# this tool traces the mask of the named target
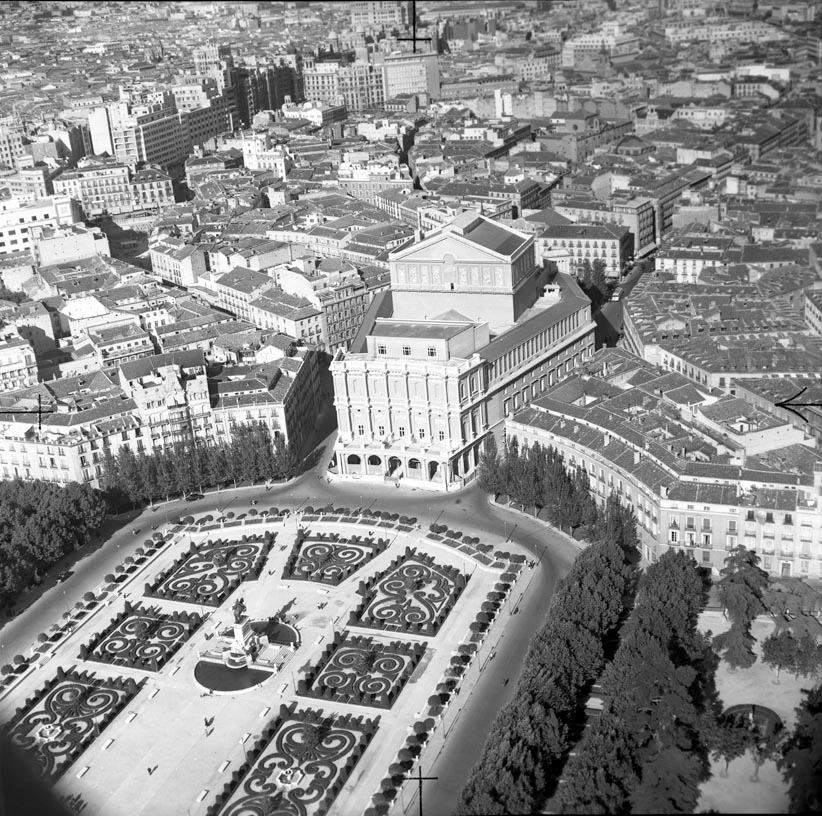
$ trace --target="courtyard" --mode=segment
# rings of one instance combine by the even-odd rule
[[[475,654],[488,653],[512,607],[505,594],[522,595],[533,574],[519,548],[491,535],[481,544],[430,535],[427,521],[351,509],[306,507],[304,513],[260,513],[237,519],[201,516],[171,520],[156,531],[144,561],[87,605],[72,631],[50,648],[10,686],[0,703],[0,715],[12,725],[15,742],[33,752],[45,775],[56,780],[59,794],[81,795],[91,811],[108,814],[212,814],[250,812],[363,813],[375,802],[385,802],[386,777],[397,780],[396,761],[411,741],[419,754],[430,731],[448,714],[448,705],[431,703],[446,679],[453,690]],[[224,664],[239,598],[259,655],[235,675]],[[226,689],[202,678],[222,671],[234,679]]]

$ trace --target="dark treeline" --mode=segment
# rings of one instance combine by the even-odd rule
[[[234,426],[231,440],[225,443],[205,442],[191,439],[179,442],[169,448],[149,454],[144,453],[134,454],[130,449],[122,447],[115,456],[107,451],[104,457],[101,485],[114,506],[141,504],[183,495],[209,487],[291,477],[296,469],[297,456],[281,435],[272,439],[268,428],[260,422]]]
[[[605,643],[614,633],[633,594],[639,559],[634,514],[620,505],[616,497],[610,498],[602,514],[592,509],[593,543],[578,556],[568,575],[560,582],[543,628],[535,635],[525,659],[513,701],[501,710],[493,723],[480,760],[473,769],[460,798],[459,814],[503,814],[540,812],[549,785],[558,774],[573,737],[574,726],[580,720],[587,692],[606,664]],[[551,452],[545,450],[546,461],[555,462]]]
[[[479,463],[478,481],[482,489],[496,497],[504,495],[563,530],[572,531],[580,527],[590,530],[595,526],[598,516],[597,506],[590,492],[590,484],[586,471],[579,469],[572,475],[566,470],[563,458],[554,448],[538,445],[520,447],[516,438],[507,440],[503,454],[499,454],[494,441],[491,436]]]
[[[31,481],[11,480],[0,482],[0,608],[12,605],[27,586],[40,580],[41,574],[64,556],[78,548],[99,532],[106,515],[106,503],[100,492],[87,485],[69,483],[66,487],[39,480]]]
[[[620,646],[600,681],[605,704],[601,717],[585,734],[567,764],[556,804],[561,813],[691,813],[697,804],[699,783],[709,777],[709,743],[720,706],[713,683],[717,660],[708,637],[698,632],[697,621],[707,596],[703,575],[690,555],[670,550],[646,570],[640,582],[635,608],[620,631]]]
[[[822,684],[806,692],[805,698],[797,709],[797,722],[794,730],[785,743],[778,764],[788,785],[791,813],[822,813]]]

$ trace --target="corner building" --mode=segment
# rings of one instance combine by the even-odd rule
[[[501,436],[505,416],[526,405],[594,352],[594,329],[589,302],[573,279],[561,274],[552,285],[541,285],[535,261],[534,238],[469,211],[443,230],[390,256],[391,290],[375,299],[350,353],[339,349],[331,365],[339,432],[330,471],[345,478],[372,480],[394,479],[440,490],[458,489],[474,478],[485,440],[491,432]]]

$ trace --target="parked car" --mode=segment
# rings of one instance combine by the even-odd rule
[[[199,493],[189,493],[185,498],[186,501],[191,502],[199,500],[205,497]]]
[[[63,570],[57,577],[57,583],[61,583],[68,579],[74,572],[71,570]]]

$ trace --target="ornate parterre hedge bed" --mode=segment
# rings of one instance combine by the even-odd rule
[[[144,594],[149,597],[217,607],[244,581],[258,579],[275,539],[275,533],[267,532],[263,535],[243,536],[241,541],[210,540],[199,545],[192,544],[190,550],[181,556],[166,570],[160,573],[152,584],[146,584]]]
[[[296,703],[289,706],[281,705],[279,715],[269,722],[259,739],[248,753],[248,759],[225,786],[207,812],[209,816],[249,816],[253,814],[296,814],[300,816],[322,816],[328,811],[377,730],[380,718],[369,719],[351,716],[324,716],[321,710],[296,710]]]
[[[176,612],[164,614],[156,607],[133,606],[127,601],[124,609],[103,632],[96,635],[86,644],[80,648],[80,658],[105,663],[156,672],[161,669],[202,624],[203,620],[197,612]]]
[[[347,539],[335,533],[313,533],[300,529],[284,568],[283,579],[313,581],[336,586],[373,559],[377,555],[385,550],[389,543],[387,539],[369,537],[365,538],[354,535]]]
[[[425,652],[426,645],[421,643],[410,644],[397,641],[390,643],[375,642],[372,638],[338,633],[326,648],[319,662],[307,672],[306,677],[298,682],[298,691],[300,695],[332,700],[337,702],[383,708],[391,708]]]
[[[363,598],[358,607],[350,613],[349,625],[422,635],[435,636],[462,593],[469,578],[454,567],[438,565],[431,556],[417,553],[413,548],[406,548],[405,553],[397,558],[383,571],[360,583],[357,591]]]
[[[54,676],[18,709],[6,728],[11,742],[30,754],[42,777],[55,780],[99,737],[100,733],[137,694],[145,681],[118,678],[112,679],[96,677],[91,673],[59,668]]]

